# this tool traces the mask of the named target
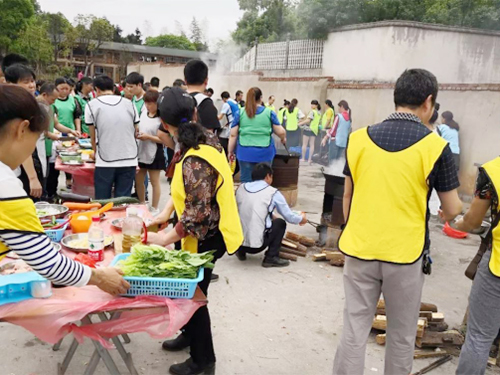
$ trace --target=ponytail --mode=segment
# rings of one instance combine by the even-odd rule
[[[289,113],[293,113],[295,108],[298,104],[298,100],[296,99],[292,99],[291,103],[290,104],[288,109]]]
[[[446,111],[442,113],[442,116],[445,121],[446,126],[447,125],[451,128],[455,130],[459,131],[460,128],[459,125],[454,119],[453,113],[449,111]]]
[[[257,107],[262,98],[262,91],[257,87],[252,87],[254,88],[250,88],[247,94],[247,98],[245,106],[245,110],[247,114],[248,118],[254,118],[257,112]]]
[[[182,153],[192,148],[198,150],[200,144],[205,144],[207,140],[203,127],[199,124],[195,122],[191,122],[185,121],[180,124],[178,128],[178,140],[180,144]]]
[[[349,119],[352,123],[352,111],[349,106],[349,105],[346,100],[341,100],[338,104],[339,108],[341,106],[346,110],[348,111],[349,115]]]

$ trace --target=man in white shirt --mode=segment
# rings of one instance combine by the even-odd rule
[[[90,101],[85,110],[85,120],[90,132],[93,148],[96,158],[96,165],[94,177],[95,193],[96,199],[110,199],[114,188],[114,197],[130,196],[135,179],[136,169],[138,165],[138,146],[135,138],[137,125],[139,121],[139,116],[133,103],[128,99],[113,94],[114,82],[110,77],[104,75],[97,77],[94,81],[94,86],[97,92],[97,98]]]

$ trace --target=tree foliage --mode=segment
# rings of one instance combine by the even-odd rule
[[[161,47],[166,48],[172,48],[186,50],[191,50],[196,51],[196,47],[194,43],[193,43],[185,36],[176,35],[170,34],[164,34],[154,37],[150,37],[146,38],[145,44],[149,46]]]
[[[206,42],[202,28],[197,20],[194,16],[190,25],[190,40],[194,45],[196,50],[199,51],[206,51],[208,50],[208,46]]]
[[[91,55],[102,46],[103,42],[112,40],[114,32],[114,28],[106,18],[98,18],[92,15],[85,15],[79,14],[75,19],[76,27],[75,27],[78,38],[78,41],[84,52],[86,70],[88,66],[88,58],[93,56]]]
[[[35,13],[34,4],[32,0],[0,0],[0,7],[1,11],[0,20],[0,51],[7,51],[13,42],[17,39],[19,35],[28,24]]]
[[[134,33],[132,34],[128,34],[125,38],[124,43],[135,44],[142,45],[143,41],[142,40],[142,34],[138,27],[136,28]]]

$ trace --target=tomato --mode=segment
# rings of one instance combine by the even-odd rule
[[[96,262],[86,254],[80,253],[75,257],[75,261],[79,262],[90,267],[91,268],[96,268]]]

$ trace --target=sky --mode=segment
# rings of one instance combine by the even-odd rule
[[[185,31],[189,36],[189,26],[194,16],[201,23],[209,43],[213,45],[220,39],[225,40],[230,38],[230,33],[236,28],[236,24],[243,14],[239,9],[238,0],[83,0],[38,0],[42,11],[54,13],[61,12],[71,23],[78,14],[92,14],[98,17],[105,17],[114,25],[118,24],[123,31],[123,35],[133,33],[138,26],[144,36],[153,36],[164,33],[179,34],[178,22],[180,23]]]

